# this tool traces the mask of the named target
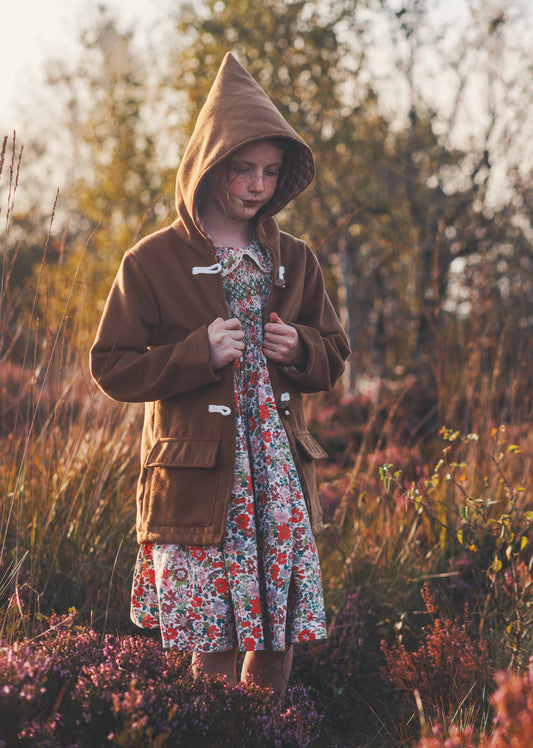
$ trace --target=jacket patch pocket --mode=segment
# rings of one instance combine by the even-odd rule
[[[161,527],[205,526],[211,523],[216,499],[219,471],[215,469],[220,446],[220,439],[190,438],[160,439],[153,447],[147,457],[144,466],[147,472],[146,491],[144,505],[146,513],[145,523],[152,528]]]
[[[304,456],[308,459],[323,459],[328,457],[327,453],[325,451],[308,431],[304,430],[305,431],[294,431],[294,436],[299,447]]]

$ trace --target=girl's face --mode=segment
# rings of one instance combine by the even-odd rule
[[[207,179],[208,194],[207,199],[211,206],[225,217],[237,221],[247,221],[253,218],[257,213],[274,196],[283,160],[283,150],[267,140],[253,142],[242,147],[209,173]]]

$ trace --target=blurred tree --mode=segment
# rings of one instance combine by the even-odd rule
[[[532,324],[531,226],[527,214],[526,168],[531,164],[531,90],[527,85],[532,65],[531,45],[520,33],[524,20],[517,12],[518,3],[466,3],[462,18],[447,14],[450,8],[422,0],[382,0],[366,30],[366,46],[372,53],[367,69],[382,112],[391,111],[395,116],[382,142],[388,154],[375,175],[379,194],[370,197],[368,209],[361,214],[359,225],[351,227],[358,240],[350,244],[347,257],[361,325],[361,350],[371,350],[379,371],[387,373],[408,369],[434,376],[440,329],[453,321],[461,327],[466,352],[470,343],[487,342],[483,365],[494,370],[496,352],[502,331],[514,329],[517,340],[506,341],[507,365],[524,342],[517,326]],[[513,178],[505,179],[505,170],[512,166]],[[466,320],[468,310],[479,316]],[[360,39],[358,28],[353,38]]]
[[[164,103],[159,73],[143,59],[135,44],[132,32],[119,30],[116,18],[104,6],[100,6],[97,16],[81,34],[83,53],[77,65],[70,67],[63,61],[49,64],[49,87],[62,109],[62,128],[68,135],[62,143],[63,156],[69,167],[59,206],[68,210],[68,227],[56,255],[58,262],[49,266],[41,288],[41,310],[46,309],[46,324],[54,328],[61,322],[69,296],[75,299],[69,314],[76,319],[76,341],[85,345],[90,342],[112,280],[123,254],[139,237],[167,223],[172,206],[175,162],[170,167],[160,149],[167,123],[165,118],[166,106],[175,102],[170,95]],[[175,160],[179,144],[179,133],[175,138]],[[175,119],[169,118],[169,128]]]

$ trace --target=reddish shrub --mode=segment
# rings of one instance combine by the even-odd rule
[[[515,672],[511,673],[500,672],[496,676],[496,681],[499,687],[489,700],[496,710],[495,727],[491,734],[481,733],[476,735],[472,726],[461,728],[452,725],[447,734],[439,724],[433,730],[433,735],[422,738],[419,742],[417,748],[530,748],[533,744],[533,657],[531,657],[527,672],[521,676]]]
[[[474,707],[482,702],[484,691],[493,674],[483,638],[476,644],[468,633],[468,610],[465,608],[465,620],[461,623],[439,617],[434,598],[425,586],[422,592],[427,611],[432,619],[431,623],[422,629],[423,637],[415,651],[409,651],[399,639],[391,645],[384,641],[381,646],[386,663],[381,670],[382,676],[389,680],[408,702],[413,703],[415,690],[419,695],[424,708],[431,717],[446,717],[455,712],[460,704],[465,708]]]

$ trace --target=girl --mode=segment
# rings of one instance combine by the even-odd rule
[[[314,460],[326,455],[306,429],[301,393],[330,389],[342,371],[349,350],[343,330],[327,296],[316,258],[303,242],[281,231],[273,216],[310,184],[315,171],[311,150],[283,118],[261,88],[230,53],[224,59],[178,169],[176,188],[177,219],[172,225],[146,238],[126,253],[110,293],[91,353],[91,372],[102,390],[116,400],[146,403],[141,452],[142,465],[137,488],[137,535],[140,546],[133,581],[131,615],[137,626],[161,629],[163,646],[192,651],[195,672],[220,673],[235,683],[237,650],[246,651],[240,676],[284,692],[291,668],[293,643],[326,637],[326,629],[319,564],[313,536],[323,528],[315,481]]]

